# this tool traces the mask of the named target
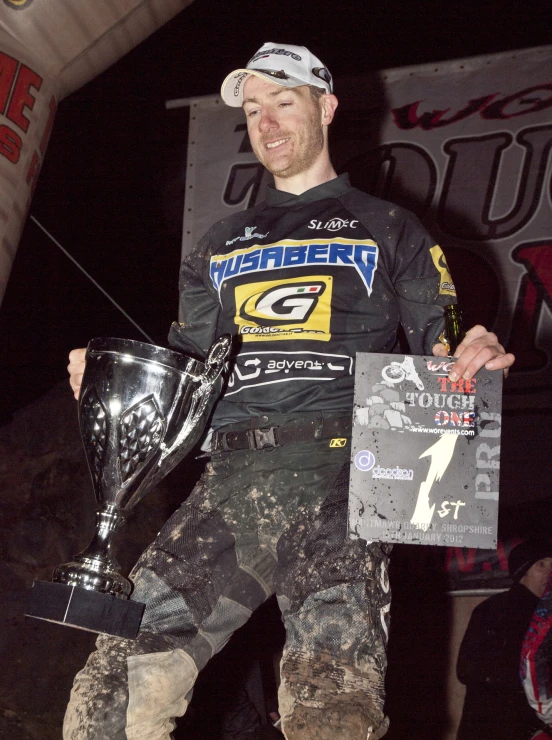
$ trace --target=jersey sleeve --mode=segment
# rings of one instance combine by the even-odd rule
[[[205,358],[211,345],[217,337],[217,324],[220,308],[216,295],[209,287],[207,271],[211,229],[200,241],[194,250],[182,262],[180,271],[179,292],[180,320],[171,325],[168,339],[171,346],[195,357],[201,359]]]
[[[408,341],[410,349],[414,354],[432,354],[432,346],[437,343],[444,326],[444,306],[456,303],[456,291],[443,252],[415,217],[411,216],[404,221],[397,239],[394,263],[391,267],[392,279],[399,307],[400,319]]]
[[[365,194],[354,189],[343,200],[344,204],[363,224],[378,246],[378,270],[384,270],[387,288],[393,295],[398,307],[400,321],[413,354],[432,354],[432,349],[444,328],[444,306],[456,303],[456,291],[442,250],[415,215],[397,205]]]

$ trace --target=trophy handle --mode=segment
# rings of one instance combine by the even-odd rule
[[[232,339],[230,334],[223,334],[211,345],[205,363],[205,371],[196,378],[199,384],[193,393],[188,416],[182,428],[171,446],[164,448],[158,462],[158,467],[161,467],[165,459],[169,457],[190,435],[193,431],[197,430],[199,422],[210,402],[211,393],[214,386],[220,378],[231,348]]]
[[[231,335],[225,333],[213,343],[209,351],[205,364],[206,369],[202,376],[203,381],[212,385],[221,374],[231,348]]]
[[[213,387],[220,377],[231,348],[231,335],[225,333],[213,343],[209,351],[205,364],[205,369],[200,378],[200,384],[193,394],[193,399],[197,403],[197,407],[191,412],[189,417],[191,426],[195,427],[199,421],[209,402]]]

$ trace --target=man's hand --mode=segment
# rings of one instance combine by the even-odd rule
[[[70,384],[76,398],[78,401],[85,365],[85,360],[86,348],[79,348],[71,351],[69,355],[69,365],[66,367],[70,375]]]
[[[451,381],[455,382],[460,378],[471,379],[483,365],[487,370],[496,370],[503,369],[506,377],[509,368],[513,363],[515,359],[514,355],[505,351],[495,334],[487,331],[483,326],[476,325],[467,332],[465,337],[456,350],[455,355],[458,359],[449,375]],[[433,346],[433,356],[447,356],[447,349],[441,342]]]

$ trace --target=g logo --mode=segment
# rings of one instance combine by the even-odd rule
[[[306,323],[317,305],[319,296],[324,292],[326,285],[321,282],[305,282],[281,286],[271,287],[259,293],[252,295],[243,305],[240,310],[240,317],[245,320],[254,321],[258,324],[267,326]]]
[[[235,321],[240,336],[244,342],[274,341],[285,339],[306,339],[326,342],[331,339],[330,326],[333,276],[313,275],[294,278],[248,283],[236,286],[234,294],[236,308]]]

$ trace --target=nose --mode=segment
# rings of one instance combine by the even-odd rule
[[[259,120],[259,131],[265,133],[275,129],[278,127],[278,123],[276,119],[269,108],[262,107]]]

